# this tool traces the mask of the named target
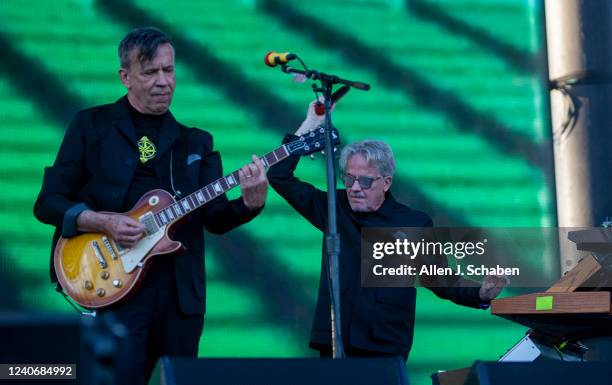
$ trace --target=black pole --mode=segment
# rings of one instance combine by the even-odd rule
[[[324,257],[328,260],[324,263],[328,268],[328,286],[330,294],[330,311],[332,346],[333,359],[344,358],[345,354],[342,336],[341,321],[339,258],[341,247],[341,241],[337,229],[336,192],[336,179],[332,133],[332,120],[331,116],[332,98],[332,89],[334,84],[341,84],[363,90],[369,90],[370,86],[365,83],[347,80],[334,75],[330,75],[316,71],[294,69],[284,64],[280,67],[286,73],[303,75],[307,78],[320,81],[321,87],[313,87],[315,91],[322,93],[324,97],[325,119],[325,150],[327,155],[326,159],[328,202],[328,223],[326,237],[326,248],[327,252]]]
[[[321,80],[322,85],[321,90],[324,96],[325,116],[325,150],[327,155],[326,159],[328,202],[328,225],[326,239],[328,266],[328,284],[330,291],[330,309],[332,340],[332,351],[334,359],[345,357],[342,335],[341,324],[339,276],[339,256],[341,247],[339,234],[337,233],[336,200],[336,177],[334,159],[334,151],[331,130],[332,126],[331,111],[332,81]]]

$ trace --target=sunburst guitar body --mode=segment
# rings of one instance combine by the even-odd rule
[[[163,190],[152,190],[143,196],[126,215],[144,224],[146,229],[142,239],[132,249],[125,249],[105,233],[86,233],[70,238],[61,238],[56,245],[54,263],[59,283],[75,302],[86,308],[95,309],[105,307],[124,299],[137,288],[146,262],[153,256],[172,253],[180,249],[182,243],[171,240],[167,234],[171,223],[165,225],[155,222],[155,215],[163,209],[176,203],[172,195]]]

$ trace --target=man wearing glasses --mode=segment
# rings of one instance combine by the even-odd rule
[[[415,312],[416,292],[415,287],[383,288],[361,287],[361,228],[366,227],[428,227],[433,225],[429,216],[422,212],[414,210],[396,201],[390,191],[395,170],[395,163],[391,149],[385,142],[372,140],[366,140],[346,145],[341,153],[339,162],[345,189],[337,189],[337,225],[341,240],[340,264],[341,326],[346,355],[350,357],[391,356],[402,355],[406,360],[412,344]],[[318,229],[325,233],[327,223],[327,193],[295,177],[294,173],[299,160],[299,156],[292,156],[270,168],[268,178],[270,185],[296,210]],[[310,347],[319,351],[321,357],[331,357],[330,296],[328,286],[328,267],[322,263],[317,303],[310,338]],[[430,287],[436,295],[462,305],[484,309],[490,300],[497,296],[505,283],[505,278],[488,276],[481,287]],[[315,115],[313,102],[309,107],[307,117],[294,135],[303,135],[316,128],[324,121],[324,116]],[[295,136],[290,134],[285,137],[284,142],[295,140]],[[323,240],[323,256],[328,252]]]

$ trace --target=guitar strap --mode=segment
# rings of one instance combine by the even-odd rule
[[[170,179],[170,186],[173,193],[175,199],[181,198],[182,194],[181,191],[176,189],[174,183],[174,170],[173,172],[174,166],[174,162],[173,158],[174,150],[175,149],[171,148],[170,157],[170,166],[169,164],[170,170],[169,169]]]

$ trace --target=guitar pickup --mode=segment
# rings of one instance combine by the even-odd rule
[[[92,241],[92,248],[100,266],[103,269],[107,267],[107,264],[105,259],[99,246],[97,241]]]
[[[141,223],[145,225],[145,232],[146,236],[149,236],[156,233],[159,229],[159,228],[152,213],[148,212],[140,217],[139,220]]]

